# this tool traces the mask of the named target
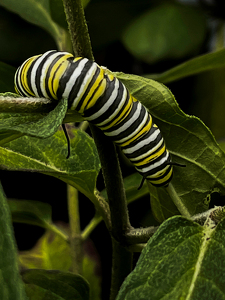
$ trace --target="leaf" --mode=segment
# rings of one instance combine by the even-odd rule
[[[52,135],[57,131],[59,126],[61,125],[64,118],[66,114],[67,108],[67,99],[63,99],[58,102],[56,107],[46,115],[39,113],[34,114],[28,113],[0,113],[0,131],[7,131],[5,130],[16,131],[25,134],[42,138],[48,137]]]
[[[20,252],[19,259],[22,267],[32,269],[39,268],[57,270],[63,271],[67,271],[71,270],[71,263],[72,265],[70,250],[70,246],[68,242],[60,236],[48,230],[39,240],[32,250]],[[96,251],[90,241],[86,241],[83,245],[83,277],[89,282],[90,288],[90,300],[100,300],[100,285],[99,262],[96,258]],[[63,228],[65,232],[68,228]]]
[[[0,299],[5,300],[24,300],[26,299],[24,287],[21,278],[19,274],[19,270],[17,262],[17,252],[16,245],[13,233],[13,230],[11,222],[11,218],[7,202],[2,189],[2,186],[0,186],[0,238],[1,243],[0,252]]]
[[[202,227],[196,223],[179,216],[176,216],[164,222],[156,233],[149,241],[145,248],[142,252],[138,262],[133,272],[126,278],[116,299],[120,300],[124,299],[128,300],[145,299],[157,300],[164,299],[185,299],[192,300],[200,299],[204,300],[213,299],[225,299],[225,287],[224,283],[225,279],[224,271],[225,265],[225,254],[224,250],[225,242],[225,219],[216,226],[210,222]]]
[[[11,91],[9,92],[14,92],[14,75],[16,70],[17,69],[13,67],[2,62],[0,62],[0,75],[1,73],[0,80],[0,92]]]
[[[125,46],[132,55],[148,63],[155,63],[163,60],[174,59],[178,59],[192,55],[197,54],[206,37],[206,31],[207,33],[205,15],[199,10],[190,6],[180,5],[169,2],[157,6],[140,16],[132,22],[124,32],[122,40]]]
[[[175,81],[185,77],[198,74],[207,71],[225,67],[225,49],[220,50],[215,52],[202,55],[189,60],[171,69],[160,74],[153,74],[145,75],[146,78],[150,78],[158,81],[163,83],[167,83]]]
[[[49,204],[37,201],[19,200],[11,200],[11,198],[8,202],[9,206],[12,216],[13,222],[24,223],[26,223],[32,225],[40,226],[46,228],[48,228],[49,225],[52,221],[51,217],[52,215],[52,210],[50,205]]]
[[[96,148],[94,142],[86,133],[76,129],[67,129],[70,137],[71,149],[71,156],[67,160],[67,142],[63,132],[59,131],[52,137],[45,139],[39,139],[25,136],[18,139],[7,144],[6,148],[0,146],[0,164],[1,168],[11,170],[21,170],[25,171],[39,172],[56,177],[75,187],[93,201],[96,201],[96,197],[94,194],[97,176],[100,169],[100,164]]]
[[[0,0],[0,5],[13,12],[21,16],[25,20],[42,28],[46,30],[55,40],[59,48],[59,49],[63,49],[63,46],[66,42],[67,37],[68,39],[67,32],[61,28],[58,24],[54,22],[51,16],[51,12],[50,7],[49,0],[22,0],[18,1],[10,0]]]
[[[206,210],[210,200],[210,194],[214,191],[220,192],[221,194],[225,194],[225,170],[224,166],[225,158],[224,152],[219,147],[209,129],[205,126],[201,120],[194,116],[186,115],[179,107],[170,90],[158,82],[133,75],[126,75],[122,73],[116,73],[116,75],[125,85],[134,97],[147,107],[152,115],[155,123],[158,125],[165,139],[167,147],[171,154],[174,162],[180,163],[187,166],[184,168],[174,166],[174,176],[171,182],[178,195],[188,210],[192,215]],[[155,205],[161,212],[154,211],[155,215],[161,214],[167,200],[164,197],[159,199],[161,206]],[[156,189],[152,188],[150,192],[157,199]],[[168,216],[168,207],[164,213]]]
[[[40,270],[36,269],[34,270],[28,270],[24,272],[22,276],[24,281],[26,284],[26,291],[28,296],[30,300],[44,299],[65,300],[69,300],[73,299],[80,300],[89,300],[89,288],[88,284],[81,276],[73,274],[68,272],[64,272],[48,270]]]
[[[67,30],[68,29],[68,25],[67,23],[62,0],[49,0],[49,2],[50,10],[53,21],[57,23],[62,27]]]
[[[31,250],[27,251],[21,251],[19,255],[19,259],[21,264],[23,268],[34,269],[44,269],[48,270],[49,269],[53,270],[68,271],[71,269],[71,265],[72,261],[71,262],[70,247],[68,241],[66,241],[62,237],[51,231],[47,230],[44,235],[40,238],[35,246]],[[68,231],[67,228],[60,228],[61,231]]]

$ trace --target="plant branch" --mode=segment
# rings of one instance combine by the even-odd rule
[[[85,18],[81,0],[63,0],[64,8],[69,28],[69,30],[73,47],[73,49],[75,56],[78,56],[85,57],[91,60],[94,60],[88,29]]]
[[[82,274],[82,257],[83,259],[82,250],[82,239],[80,229],[79,207],[78,196],[78,191],[73,187],[67,184],[68,202],[69,219],[70,227],[70,244],[71,248],[72,266],[72,271],[76,274]]]
[[[97,128],[91,124],[90,126],[91,130],[97,147],[101,163],[108,196],[111,215],[111,222],[112,226],[111,233],[113,237],[112,240],[114,246],[113,249],[113,256],[112,285],[111,287],[113,292],[111,295],[111,300],[115,299],[121,283],[129,273],[131,269],[132,253],[129,252],[118,243],[114,241],[114,238],[121,243],[124,238],[124,233],[130,229],[130,225],[125,194],[122,177],[114,144]],[[93,57],[91,45],[81,0],[63,0],[64,6],[72,41],[73,49],[76,56],[81,56],[93,60]],[[124,256],[126,266],[120,264],[121,260]],[[126,255],[120,256],[122,252],[126,252]],[[119,283],[117,278],[120,278]],[[117,246],[115,248],[115,242]]]
[[[112,274],[111,283],[110,300],[115,300],[119,290],[124,280],[132,270],[132,265],[133,257],[131,252],[125,248],[120,245],[113,237],[112,239],[113,256],[112,259]]]
[[[128,214],[126,198],[124,189],[122,176],[119,164],[118,158],[115,147],[113,143],[109,138],[105,136],[101,130],[90,124],[90,126],[98,151],[101,163],[103,175],[105,183],[111,214],[112,229],[111,231],[112,235],[115,239],[123,244],[125,243],[124,236],[127,231],[128,232],[131,227]]]
[[[173,186],[171,182],[170,182],[167,188],[167,190],[170,196],[177,208],[181,214],[182,215],[187,218],[190,218],[191,216],[191,215],[188,210],[182,202],[176,191]]]

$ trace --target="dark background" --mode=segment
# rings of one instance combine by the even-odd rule
[[[95,59],[99,65],[103,65],[113,71],[121,71],[138,75],[162,72],[190,58],[191,55],[176,59],[164,59],[155,63],[149,64],[133,56],[124,46],[121,37],[123,30],[133,19],[154,6],[161,1],[134,0],[120,1],[102,1],[92,0],[85,10],[91,37]],[[27,58],[35,54],[42,53],[50,49],[56,49],[55,43],[51,36],[43,30],[23,20],[18,16],[6,10],[0,6],[0,60],[17,67]],[[5,171],[0,170],[0,179],[7,197],[17,199],[35,200],[48,203],[52,206],[53,222],[68,223],[67,198],[66,184],[55,178],[41,174]],[[102,222],[94,231],[90,237],[94,243],[101,262],[103,278],[102,280],[103,300],[108,298],[110,284],[111,246],[110,236]],[[194,90],[199,79],[196,75],[178,81],[168,85],[184,112],[190,114],[194,112],[201,116],[202,110],[196,111],[196,101]],[[224,1],[212,1],[209,7],[206,1],[196,1],[196,6],[205,13],[207,21],[207,34],[197,54],[201,54],[211,51],[214,36],[210,21],[224,22],[225,16]],[[44,232],[42,228],[20,224],[14,224],[15,234],[19,250],[27,250],[32,248]],[[135,228],[149,225],[151,219],[149,196],[129,205],[131,223]],[[94,215],[94,207],[90,201],[80,194],[80,206],[81,228],[85,227]],[[122,170],[124,177],[135,171],[120,155]],[[218,194],[214,194],[210,206],[219,205],[221,200]],[[102,190],[104,185],[101,173],[98,179],[98,189]],[[210,120],[206,118],[205,123],[210,126]]]

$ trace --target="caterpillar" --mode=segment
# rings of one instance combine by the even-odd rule
[[[67,52],[60,52],[53,50],[40,55],[34,56],[28,59],[17,69],[14,80],[16,93],[25,96],[42,97],[57,100],[64,98],[68,98],[68,108],[77,111],[88,121],[95,125],[102,130],[105,135],[110,137],[135,167],[138,172],[143,176],[142,185],[145,179],[155,186],[167,186],[171,180],[173,175],[173,163],[169,152],[166,148],[164,140],[160,131],[156,124],[153,123],[152,117],[144,106],[132,96],[124,85],[114,76],[105,72],[105,68],[86,58],[76,57]]]

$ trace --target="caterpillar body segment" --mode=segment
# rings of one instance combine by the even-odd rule
[[[140,174],[152,184],[156,186],[167,186],[172,178],[173,172],[173,168],[170,155],[165,146],[164,140],[158,127],[153,123],[152,118],[145,107],[131,95],[124,85],[115,77],[111,74],[107,74],[104,68],[97,65],[96,63],[85,58],[74,58],[72,54],[65,52],[58,52],[53,50],[40,55],[34,56],[25,61],[17,70],[15,76],[15,89],[17,93],[23,96],[29,96],[43,97],[55,100],[59,100],[67,97],[70,109],[75,110],[82,114],[84,118],[98,127],[120,147],[125,155],[132,163]]]

